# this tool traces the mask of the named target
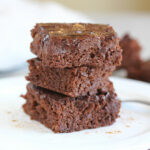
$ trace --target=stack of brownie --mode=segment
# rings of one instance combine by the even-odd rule
[[[110,125],[117,119],[120,108],[120,102],[115,94],[112,82],[108,78],[118,65],[119,67],[121,60],[121,54],[122,50],[119,46],[119,39],[111,26],[105,25],[76,23],[70,24],[48,23],[42,24],[41,23],[36,25],[32,32],[33,41],[31,44],[31,51],[38,57],[28,60],[29,66],[29,75],[25,78],[30,82],[27,86],[27,93],[23,96],[26,100],[26,102],[23,106],[25,112],[30,115],[31,119],[37,120],[42,123],[47,127],[52,129],[55,132],[70,132]]]

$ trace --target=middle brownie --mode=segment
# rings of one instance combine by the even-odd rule
[[[29,81],[37,86],[38,86],[66,95],[71,97],[75,97],[87,95],[87,94],[92,95],[97,93],[97,90],[104,91],[108,91],[110,83],[107,76],[111,74],[111,68],[107,67],[106,69],[94,68],[87,67],[67,68],[51,68],[42,65],[42,61],[37,58],[35,58],[33,59],[28,60],[29,66],[29,71],[30,69],[29,75],[25,78]]]

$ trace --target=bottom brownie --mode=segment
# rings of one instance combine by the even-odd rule
[[[76,98],[73,98],[60,94],[38,87],[34,86],[33,84],[29,83],[27,86],[27,91],[26,95],[22,96],[26,99],[26,103],[23,106],[24,111],[28,114],[30,115],[31,119],[37,120],[38,121],[42,123],[47,127],[52,129],[55,133],[60,132],[60,133],[77,131],[85,129],[96,128],[101,126],[105,126],[110,125],[115,122],[116,119],[119,115],[120,105],[120,101],[116,98],[116,94],[111,91],[112,92],[108,92],[102,93],[100,92],[95,95],[85,96],[80,97]]]

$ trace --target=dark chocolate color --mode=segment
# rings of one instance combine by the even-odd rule
[[[120,44],[121,48],[122,46],[123,52],[123,59],[121,67],[125,69],[126,69],[127,73],[127,77],[130,78],[138,80],[147,81],[145,82],[150,82],[150,60],[146,61],[143,61],[140,55],[141,49],[141,47],[137,40],[134,39],[130,37],[131,36],[127,34],[121,39]]]
[[[93,68],[87,67],[67,68],[51,68],[43,66],[41,60],[36,58],[37,59],[32,59],[28,60],[30,73],[29,74],[26,78],[26,79],[34,84],[34,85],[42,87],[56,92],[64,94],[68,96],[74,97],[87,95],[89,93],[90,95],[95,94],[97,93],[97,89],[99,89],[102,91],[108,91],[108,89],[112,89],[112,85],[110,81],[108,79],[108,75],[110,75],[113,67],[107,66],[107,68]]]
[[[122,51],[119,45],[119,39],[111,26],[107,25],[89,24],[75,23],[77,24],[70,24],[48,23],[44,23],[46,24],[38,23],[32,31],[33,42],[31,44],[31,51],[38,56],[42,60],[43,64],[52,68],[64,68],[68,67],[68,68],[81,66],[85,66],[104,67],[109,65],[112,66],[116,66],[120,65],[121,59],[121,53]]]
[[[146,61],[144,61],[139,65],[136,67],[132,67],[128,68],[127,73],[128,71],[128,77],[131,78],[138,80],[149,82],[150,82],[150,60]]]
[[[78,131],[85,129],[97,128],[97,127],[110,125],[115,122],[115,121],[118,116],[118,115],[120,108],[120,101],[117,100],[116,95],[115,93],[111,92],[101,93],[97,93],[97,95],[74,98],[69,97],[53,92],[35,86],[30,83],[30,84],[27,85],[27,92],[25,96],[22,96],[26,99],[26,103],[23,106],[25,112],[30,115],[31,119],[37,120],[38,121],[42,123],[47,127],[52,129],[55,132],[61,132],[59,133]]]
[[[135,67],[137,66],[142,62],[140,54],[141,50],[141,46],[139,45],[138,41],[132,38],[131,38],[129,34],[125,34],[127,35],[124,35],[122,39],[120,41],[120,46],[123,50],[123,55],[122,53],[123,57],[121,67],[127,69],[131,67]]]

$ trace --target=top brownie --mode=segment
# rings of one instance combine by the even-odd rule
[[[42,61],[44,65],[55,68],[59,68],[85,66],[101,67],[106,64],[114,67],[120,65],[121,59],[121,54],[122,50],[119,46],[119,39],[111,26],[107,25],[95,24],[71,23],[73,24],[49,23],[38,23],[32,31],[33,42],[31,44],[31,51],[39,57]]]

